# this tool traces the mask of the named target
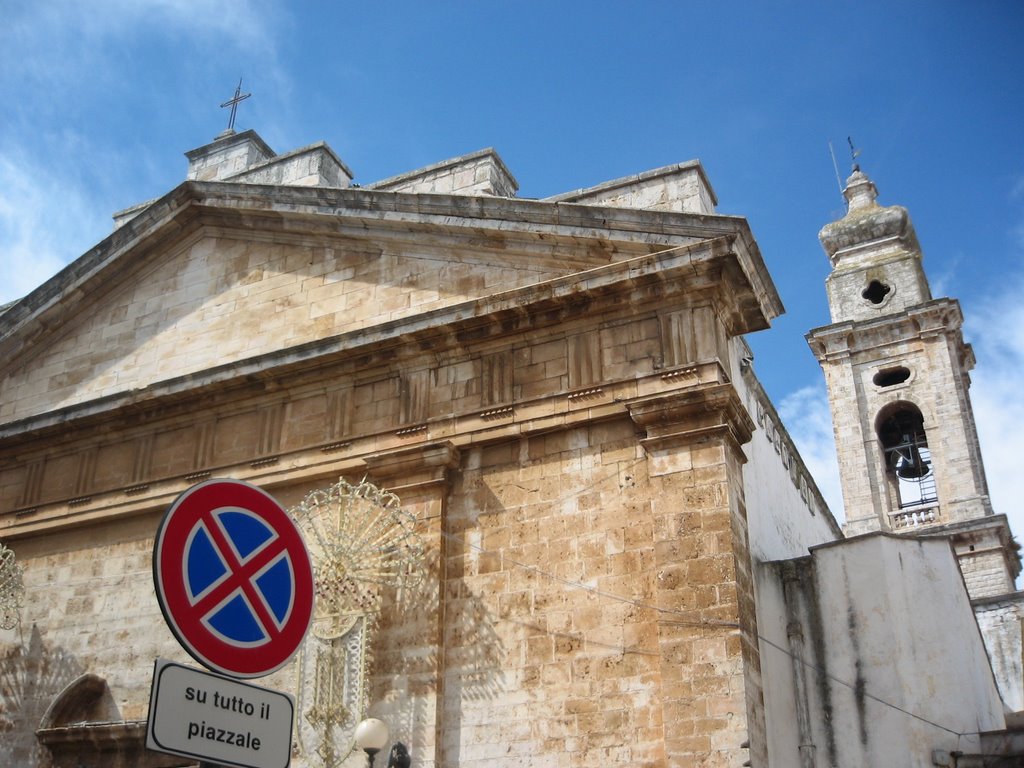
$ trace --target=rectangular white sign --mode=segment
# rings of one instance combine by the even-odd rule
[[[287,768],[290,762],[295,700],[288,695],[164,660],[157,659],[155,666],[149,713],[146,745],[148,749],[241,768]]]

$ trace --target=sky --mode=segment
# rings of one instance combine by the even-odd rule
[[[816,238],[821,226],[845,213],[829,142],[843,180],[850,172],[849,136],[861,153],[857,161],[878,186],[880,204],[907,206],[917,229],[934,295],[960,299],[978,362],[971,389],[994,507],[1024,536],[1023,407],[1018,384],[1024,370],[1024,151],[1024,5],[1016,0],[808,2],[560,2],[309,2],[278,0],[110,0],[0,3],[0,305],[25,295],[110,233],[112,212],[169,192],[186,177],[185,151],[208,143],[227,126],[228,111],[218,106],[231,97],[240,77],[251,97],[239,105],[236,129],[254,129],[278,152],[326,140],[363,184],[485,147],[494,146],[520,183],[520,197],[543,197],[693,158],[701,160],[719,199],[718,212],[747,217],[787,311],[769,330],[750,335],[754,365],[837,516],[842,517],[830,419],[822,374],[803,337],[807,331],[830,323],[824,285],[830,266]]]

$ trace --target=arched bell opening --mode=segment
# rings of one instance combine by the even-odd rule
[[[933,503],[938,500],[932,459],[921,411],[912,403],[902,401],[885,407],[876,420],[876,430],[883,455],[891,509],[903,509]]]

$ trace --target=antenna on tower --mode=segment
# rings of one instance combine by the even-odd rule
[[[843,191],[843,185],[841,180],[833,147],[831,140],[829,138],[828,142],[829,150],[832,160],[835,172],[838,187],[841,195]]]

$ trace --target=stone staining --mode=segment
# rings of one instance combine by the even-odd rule
[[[422,575],[423,546],[416,530],[417,518],[402,508],[398,497],[364,480],[355,486],[342,479],[333,486],[311,492],[291,511],[306,537],[314,567],[316,603],[313,625],[301,652],[298,684],[296,733],[300,749],[329,767],[347,756],[351,730],[367,710],[367,685],[374,632],[383,600],[383,590],[415,585]]]

